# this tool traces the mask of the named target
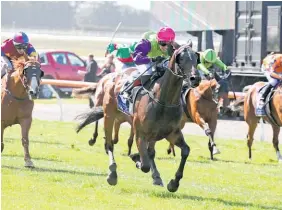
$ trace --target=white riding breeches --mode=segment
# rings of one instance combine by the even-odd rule
[[[270,84],[274,87],[278,84],[280,80],[272,77],[270,76],[271,72],[267,71],[266,70],[265,75],[269,83]],[[282,74],[278,74],[281,76],[282,76]]]
[[[13,67],[12,64],[9,59],[5,56],[1,56],[1,77],[7,73],[5,72],[12,70]]]

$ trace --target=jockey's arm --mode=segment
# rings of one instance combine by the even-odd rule
[[[218,58],[217,58],[214,64],[220,68],[224,71],[228,70],[227,69],[227,66]]]
[[[210,73],[208,69],[207,69],[203,63],[199,63],[197,66],[197,69],[202,71],[205,75],[208,75]]]
[[[276,79],[282,80],[282,76],[280,76],[280,75],[273,71],[271,71],[270,76]]]
[[[142,39],[144,40],[141,41],[137,44],[133,53],[133,59],[134,61],[137,65],[146,64],[150,63],[151,59],[147,56],[151,49],[151,43],[147,40]]]
[[[30,60],[34,60],[37,61],[38,59],[38,54],[35,49],[31,44],[29,44],[27,50],[28,59]]]

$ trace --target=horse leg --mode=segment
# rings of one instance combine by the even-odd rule
[[[137,133],[136,135],[136,142],[139,153],[140,158],[140,162],[138,161],[136,161],[136,167],[142,170],[144,173],[148,173],[150,170],[150,159],[148,153],[148,146],[147,141],[146,141],[144,136],[139,136]],[[136,157],[138,158],[138,154]],[[133,161],[133,158],[132,159]]]
[[[247,145],[249,149],[249,157],[250,161],[252,159],[252,155],[251,148],[253,143],[255,130],[257,126],[258,120],[255,121],[251,120],[250,121],[246,121],[248,125],[247,143]]]
[[[175,149],[174,150],[174,145],[170,144],[169,145],[169,146],[167,150],[168,156],[172,151],[174,158],[176,156]]]
[[[32,163],[31,158],[29,152],[29,131],[31,126],[32,120],[31,116],[30,118],[20,119],[19,122],[21,127],[22,137],[22,144],[24,148],[24,153],[25,167],[28,167],[33,168],[34,166],[33,161]]]
[[[152,172],[153,184],[154,185],[162,186],[163,188],[163,183],[161,178],[160,175],[159,171],[158,171],[154,160],[155,156],[155,143],[157,142],[151,142],[153,143],[149,143],[148,152],[148,153],[150,160],[150,167]]]
[[[95,132],[93,134],[93,138],[91,138],[88,142],[90,146],[93,146],[95,143],[98,136],[98,121],[96,121],[95,124]]]
[[[4,148],[3,138],[4,130],[5,129],[2,124],[1,129],[1,154],[3,152]]]
[[[117,118],[114,122],[114,136],[113,143],[116,144],[117,144],[119,140],[119,136],[118,136],[121,123],[121,120],[120,122]]]
[[[107,153],[109,157],[109,171],[107,179],[107,182],[111,185],[116,185],[117,183],[117,174],[116,169],[117,167],[114,156],[114,145],[112,139],[112,135],[114,120],[114,113],[109,113],[111,114],[106,114],[104,118],[105,139],[105,148]],[[107,113],[106,111],[105,113]]]
[[[275,149],[278,161],[281,163],[282,163],[282,157],[280,153],[279,146],[279,142],[278,138],[280,131],[280,127],[276,125],[272,125],[273,133],[273,145]]]
[[[128,156],[132,155],[131,154],[131,152],[134,136],[134,131],[132,126],[131,125],[130,137],[129,135],[128,144]]]
[[[217,149],[215,142],[214,144],[213,136],[215,131],[216,125],[217,124],[216,120],[211,121],[210,123],[206,123],[202,117],[201,117],[199,113],[197,113],[196,116],[196,123],[204,130],[205,134],[209,137],[209,141],[208,146],[209,147],[211,160],[214,160],[213,155],[218,154],[221,152]]]
[[[208,133],[209,135],[208,134],[209,140],[209,146],[211,154],[211,158],[213,161],[213,155],[220,154],[220,150],[216,147],[216,145],[214,141],[214,134],[216,129],[217,123],[217,117],[215,113],[214,115],[208,123],[209,129],[210,132]]]
[[[185,165],[186,162],[190,152],[190,149],[186,142],[185,141],[182,133],[179,129],[179,131],[169,135],[167,138],[167,139],[170,143],[175,145],[179,147],[181,150],[181,161],[178,169],[175,175],[175,179],[172,179],[167,186],[167,189],[171,192],[175,192],[177,191],[179,186],[179,182],[182,178]]]

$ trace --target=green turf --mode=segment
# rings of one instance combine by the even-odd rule
[[[120,141],[115,147],[115,155],[118,167],[118,184],[114,186],[109,186],[106,181],[108,166],[108,158],[104,151],[102,128],[100,128],[100,135],[95,146],[90,147],[87,142],[92,133],[93,126],[89,126],[79,134],[74,133],[75,123],[53,122],[34,120],[30,134],[30,152],[36,167],[35,169],[24,169],[23,150],[20,139],[20,126],[14,126],[5,130],[4,137],[5,148],[2,154],[2,199],[1,206],[3,210],[12,209],[73,209],[77,210],[94,209],[185,209],[252,209],[282,209],[282,192],[281,188],[282,182],[282,166],[277,162],[274,150],[271,144],[264,142],[255,142],[253,146],[253,161],[247,159],[248,153],[245,141],[216,140],[218,147],[222,153],[216,157],[217,161],[210,161],[206,137],[188,136],[184,137],[192,149],[185,168],[185,172],[178,191],[174,193],[168,192],[166,188],[153,186],[150,173],[145,174],[135,168],[135,164],[126,156],[127,146],[128,129],[122,128],[120,135]],[[166,155],[167,141],[157,143],[156,163],[163,179],[166,184],[173,178],[180,160],[180,151],[176,148],[177,158]],[[136,149],[135,143],[133,147],[135,153]]]

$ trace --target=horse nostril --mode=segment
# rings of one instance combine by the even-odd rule
[[[34,92],[35,91],[31,90],[30,89],[29,94],[34,94]]]

